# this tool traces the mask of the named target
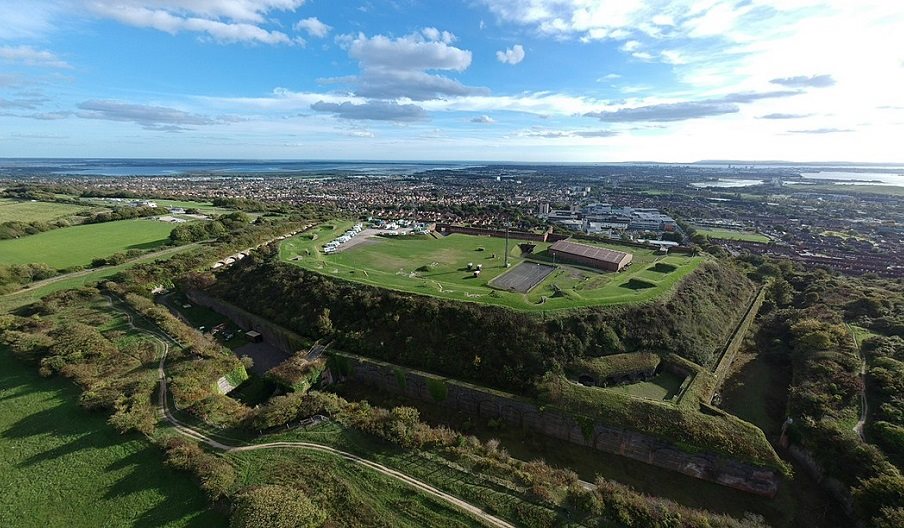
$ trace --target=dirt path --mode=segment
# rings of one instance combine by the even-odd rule
[[[113,308],[126,315],[130,327],[150,335],[160,346],[160,358],[157,371],[160,388],[158,392],[158,412],[182,435],[205,444],[214,449],[228,453],[251,451],[265,449],[301,449],[331,454],[342,458],[347,461],[369,468],[383,475],[404,483],[421,492],[444,501],[471,515],[488,526],[496,528],[516,528],[513,524],[494,516],[475,506],[438,489],[426,483],[391,468],[356,455],[325,445],[307,442],[275,442],[259,444],[232,445],[221,442],[190,426],[181,422],[170,412],[167,396],[168,392],[165,368],[165,362],[172,339],[163,333],[136,327],[133,322],[132,311],[127,308],[118,308],[112,297],[107,296],[108,301]]]

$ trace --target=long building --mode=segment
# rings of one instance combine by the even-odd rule
[[[549,251],[555,258],[609,271],[620,271],[632,261],[632,254],[594,246],[572,242],[568,240],[562,240],[556,242],[549,247]]]

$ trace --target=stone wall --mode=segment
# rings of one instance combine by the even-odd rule
[[[455,410],[489,419],[500,419],[513,426],[533,430],[554,438],[616,454],[751,493],[772,497],[777,493],[781,477],[777,470],[760,467],[708,453],[688,453],[665,441],[636,432],[602,425],[597,423],[582,423],[577,419],[557,409],[543,409],[529,400],[505,393],[353,355],[331,352],[345,378],[414,399],[432,402]]]
[[[781,478],[778,471],[756,466],[709,453],[688,453],[665,441],[636,432],[595,423],[584,423],[562,411],[549,408],[543,409],[530,400],[511,394],[350,354],[331,351],[330,355],[341,368],[333,368],[324,373],[324,378],[330,380],[342,377],[414,399],[438,404],[454,410],[489,419],[503,420],[512,426],[533,430],[554,438],[616,454],[751,493],[772,497],[776,494]],[[223,314],[242,328],[256,330],[262,334],[265,341],[289,354],[305,347],[303,338],[280,326],[231,304],[198,291],[185,292],[191,301]]]

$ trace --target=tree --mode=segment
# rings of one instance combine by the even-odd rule
[[[331,318],[331,312],[329,308],[324,308],[317,321],[317,328],[321,336],[331,336],[334,330],[333,325]]]
[[[321,526],[327,518],[326,512],[315,505],[298,490],[284,486],[272,485],[263,485],[246,489],[236,495],[235,502],[236,506],[231,518],[230,527],[237,528],[314,528]]]

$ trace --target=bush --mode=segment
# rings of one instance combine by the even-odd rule
[[[206,452],[197,444],[181,437],[171,437],[164,442],[168,464],[175,468],[194,473],[201,482],[201,486],[212,500],[225,496],[234,485],[236,480],[235,470],[226,460],[220,457]]]
[[[315,528],[321,526],[326,519],[326,511],[316,506],[298,490],[284,486],[270,485],[264,485],[245,489],[236,495],[234,500],[235,508],[229,525],[233,528]]]

